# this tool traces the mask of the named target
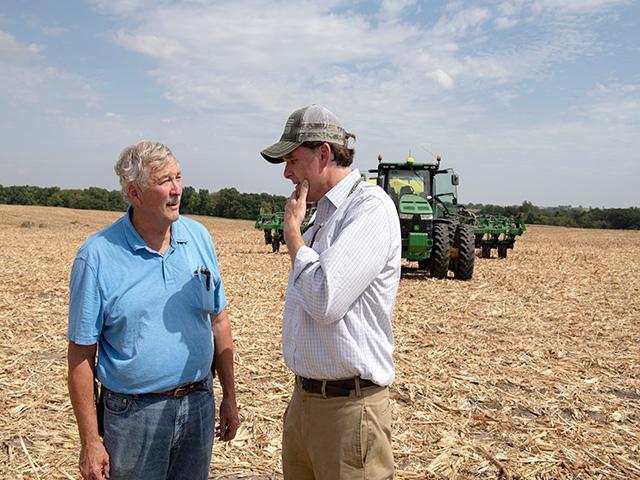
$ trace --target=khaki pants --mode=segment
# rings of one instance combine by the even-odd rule
[[[354,390],[349,397],[326,397],[304,391],[297,382],[290,403],[283,430],[282,462],[285,480],[384,480],[393,478],[394,470],[391,442],[391,421],[392,415],[388,387],[370,387],[362,389],[359,397]]]

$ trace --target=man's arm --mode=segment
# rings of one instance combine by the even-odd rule
[[[215,358],[216,371],[222,387],[223,396],[219,411],[220,421],[217,435],[220,440],[225,441],[231,440],[235,437],[239,424],[239,420],[235,392],[233,342],[230,322],[225,309],[216,315],[212,315],[212,327],[214,335],[215,345]]]
[[[341,228],[333,238],[331,246],[319,253],[304,246],[298,250],[294,259],[291,275],[293,279],[292,287],[296,289],[296,294],[301,295],[304,309],[319,324],[329,324],[341,320],[350,307],[381,273],[388,261],[393,248],[399,248],[399,231],[396,240],[391,236],[395,234],[392,222],[398,222],[395,208],[391,211],[381,198],[370,196],[352,202],[340,222]]]
[[[69,340],[67,357],[68,363],[68,387],[72,405],[78,426],[81,444],[80,461],[80,469],[82,476],[85,480],[101,480],[109,477],[109,457],[98,434],[97,419],[94,400],[94,366],[97,344],[89,345],[79,345]]]

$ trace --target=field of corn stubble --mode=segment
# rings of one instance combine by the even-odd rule
[[[397,479],[459,478],[581,478],[624,479],[640,477],[640,233],[530,226],[506,259],[477,259],[474,279],[468,282],[431,280],[408,268],[402,278],[394,318],[397,377],[391,388],[394,411],[394,448]],[[0,479],[78,479],[78,436],[66,388],[66,320],[69,270],[78,247],[89,235],[119,217],[117,213],[0,205],[0,470]],[[284,366],[280,346],[280,328],[289,259],[285,249],[273,255],[251,222],[199,217],[213,235],[221,265],[235,337],[237,389],[242,424],[236,440],[228,444],[215,444],[210,479],[280,479],[281,416],[292,386],[292,376]]]

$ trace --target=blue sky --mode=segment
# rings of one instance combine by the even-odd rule
[[[293,110],[311,103],[323,104],[336,113],[347,130],[357,133],[355,166],[363,170],[375,167],[378,152],[388,159],[403,159],[410,153],[419,161],[431,160],[436,152],[461,175],[461,202],[509,204],[565,205],[603,207],[639,206],[640,152],[640,2],[628,0],[372,1],[251,1],[90,0],[46,1],[4,0],[0,5],[0,123],[3,147],[0,152],[0,185],[119,188],[112,168],[122,148],[141,139],[155,139],[171,147],[181,164],[186,184],[212,191],[233,185],[241,191],[289,194],[292,186],[282,177],[282,168],[263,161],[258,152],[279,138],[286,118]]]

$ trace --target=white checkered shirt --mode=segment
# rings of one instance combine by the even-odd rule
[[[283,351],[286,364],[295,374],[310,378],[327,380],[348,378],[358,376],[381,385],[390,385],[395,374],[392,357],[393,343],[391,319],[400,277],[401,241],[399,219],[393,202],[380,187],[363,182],[358,184],[352,194],[348,194],[361,176],[355,169],[319,201],[315,220],[304,236],[305,244],[311,246],[303,246],[298,252],[288,280],[283,326]]]

